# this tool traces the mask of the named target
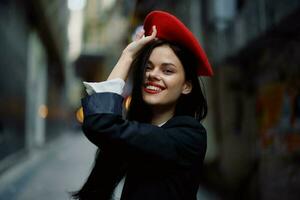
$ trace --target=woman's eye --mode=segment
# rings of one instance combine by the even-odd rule
[[[175,72],[173,70],[169,69],[165,69],[163,72],[166,74],[173,74]]]
[[[148,71],[152,69],[152,68],[150,64],[147,64],[145,68],[147,72]]]

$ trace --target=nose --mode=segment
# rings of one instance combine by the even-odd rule
[[[161,79],[160,74],[158,69],[153,69],[151,70],[147,72],[146,71],[146,76],[148,80],[160,80]]]

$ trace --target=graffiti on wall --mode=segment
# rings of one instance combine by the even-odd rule
[[[288,81],[290,82],[278,83],[274,83],[263,86],[259,88],[257,99],[257,104],[256,108],[257,114],[260,143],[263,150],[267,150],[273,153],[284,154],[296,153],[300,153],[300,92],[299,81]]]

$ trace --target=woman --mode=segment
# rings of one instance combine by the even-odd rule
[[[126,47],[106,82],[98,83],[85,83],[89,96],[85,97],[82,102],[84,114],[83,130],[87,138],[99,148],[93,170],[81,190],[72,196],[78,199],[94,199],[151,200],[170,199],[195,200],[200,178],[201,168],[206,150],[206,131],[199,121],[205,117],[207,112],[207,106],[198,81],[197,75],[212,75],[212,71],[204,52],[194,36],[177,18],[168,13],[160,11],[153,11],[146,18],[144,24],[145,32],[140,32],[135,40]],[[122,118],[123,88],[131,68],[134,75],[132,97],[126,118]]]

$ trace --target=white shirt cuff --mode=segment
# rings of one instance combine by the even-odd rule
[[[86,89],[86,92],[90,95],[96,93],[110,92],[115,93],[121,95],[123,94],[125,83],[125,81],[119,78],[118,78],[110,80],[101,82],[83,82],[84,85]]]

